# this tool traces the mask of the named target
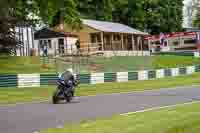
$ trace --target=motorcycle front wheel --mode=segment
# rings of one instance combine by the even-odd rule
[[[57,104],[59,100],[58,97],[58,95],[60,90],[57,89],[54,93],[52,99],[53,104]]]
[[[70,92],[66,98],[66,101],[69,102],[72,100],[73,94]]]

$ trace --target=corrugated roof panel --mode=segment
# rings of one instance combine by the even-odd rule
[[[83,24],[87,25],[98,30],[106,32],[124,33],[135,34],[139,34],[148,35],[148,33],[143,32],[132,28],[123,24],[110,22],[100,21],[94,20],[82,19]]]

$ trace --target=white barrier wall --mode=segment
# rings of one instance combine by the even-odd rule
[[[18,74],[18,87],[40,87],[40,74]]]
[[[91,76],[91,84],[105,83],[104,82],[104,73],[92,73]]]
[[[127,82],[128,80],[128,72],[117,72],[117,82]]]
[[[79,76],[80,83],[95,84],[107,82],[124,82],[136,80],[140,80],[157,79],[168,77],[170,76],[173,77],[185,74],[185,75],[189,75],[194,73],[196,72],[200,72],[199,67],[200,66],[187,66],[189,67],[179,68],[174,68],[166,69],[166,70],[172,74],[168,75],[166,72],[167,75],[165,75],[165,69],[161,69],[149,71],[143,71],[127,72],[123,72],[103,73],[92,73],[88,74],[84,77],[85,74]],[[6,87],[9,86],[10,83],[12,86],[16,84],[16,86],[21,87],[40,87],[40,85],[47,85],[49,81],[57,79],[57,75],[56,74],[52,75],[28,74],[17,74],[19,75],[9,76],[3,76],[2,79],[8,78],[8,84],[2,84],[2,87]],[[76,74],[75,77],[77,77]],[[186,70],[186,74],[185,71],[185,70]],[[17,80],[12,80],[15,79]]]
[[[195,67],[193,66],[188,66],[187,69],[187,74],[191,74],[195,72]]]
[[[148,80],[148,71],[138,71],[138,80]]]
[[[172,77],[173,76],[176,77],[174,76],[179,76],[179,68],[173,68],[171,69],[172,73]]]
[[[164,78],[165,77],[164,73],[164,69],[158,69],[160,70],[156,70],[156,78]]]

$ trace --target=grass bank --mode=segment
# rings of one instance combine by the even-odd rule
[[[125,116],[115,116],[109,119],[92,121],[83,122],[78,124],[69,124],[60,129],[49,129],[45,131],[40,132],[43,133],[96,133],[198,133],[200,130],[200,103],[192,103],[194,104],[186,105],[180,105],[176,107],[164,109],[150,111],[142,113],[138,113]]]
[[[74,65],[81,73],[102,72],[111,72],[130,71],[145,70],[161,68],[178,67],[186,66],[196,64],[200,64],[200,59],[192,57],[184,56],[162,55],[156,55],[158,56],[154,56],[148,57],[149,56],[141,57],[143,56],[137,57],[133,56],[117,57],[117,56],[109,58],[99,57],[94,57],[87,59],[81,60],[81,64],[78,64]],[[46,67],[43,66],[43,59],[39,57],[14,57],[0,56],[0,74],[5,73],[15,74],[22,73],[54,73],[59,71],[61,72],[67,68],[72,67],[72,63],[67,63],[62,61],[58,61],[56,62],[52,59],[48,62]]]
[[[44,67],[42,66],[42,62],[43,62],[40,57],[24,57],[6,56],[0,56],[0,74],[5,74],[3,73],[10,74],[29,73],[54,73],[56,72],[55,65],[53,62],[50,62],[46,65],[48,65],[48,67]]]
[[[77,88],[76,95],[77,96],[87,96],[101,94],[108,94],[112,93],[129,92],[137,91],[150,90],[154,90],[162,88],[167,88],[179,86],[192,85],[200,85],[200,73],[195,73],[195,74],[187,76],[182,76],[178,77],[161,79],[144,81],[134,81],[122,83],[109,83],[93,85],[81,85]],[[55,86],[44,86],[46,87],[34,88],[0,88],[0,104],[8,104],[22,102],[38,101],[43,100],[45,100],[50,99],[55,88]]]
[[[160,68],[165,68],[180,67],[192,65],[196,64],[200,64],[200,59],[198,58],[187,56],[183,56],[167,55],[162,55],[158,56],[154,56],[153,64],[153,68],[157,69]]]

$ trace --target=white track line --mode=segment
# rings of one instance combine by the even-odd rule
[[[163,109],[175,107],[184,105],[188,105],[196,103],[200,103],[200,101],[196,101],[192,102],[184,103],[180,104],[170,105],[166,106],[156,107],[148,109],[138,111],[125,113],[119,114],[122,116],[126,116],[138,113],[141,113],[155,110]]]

